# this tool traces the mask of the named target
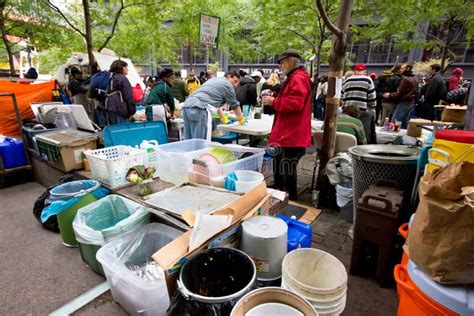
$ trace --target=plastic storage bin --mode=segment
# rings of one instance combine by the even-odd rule
[[[104,143],[105,147],[109,147],[122,145],[135,147],[140,145],[145,140],[156,140],[160,144],[164,144],[168,143],[167,129],[165,123],[161,121],[154,121],[152,122],[140,122],[116,124],[105,127],[103,133]]]
[[[116,188],[127,184],[126,176],[128,169],[136,165],[144,165],[146,152],[143,150],[127,146],[116,146],[85,152],[85,154],[89,162],[93,178],[113,188]]]
[[[5,169],[9,169],[26,165],[28,164],[28,162],[24,146],[22,141],[11,138],[6,137],[0,144],[0,156],[3,162],[3,166]]]
[[[67,172],[73,170],[78,170],[82,169],[82,165],[83,159],[82,155],[84,151],[96,149],[97,134],[83,132],[76,130],[69,129],[67,130],[60,130],[41,134],[36,136],[36,142],[40,156],[55,168]]]
[[[74,233],[78,242],[82,259],[90,266],[93,271],[101,275],[104,275],[101,265],[96,261],[96,254],[100,247],[123,233],[136,229],[150,222],[150,214],[146,208],[139,204],[123,197],[115,195],[110,195],[104,198],[79,209],[73,222]]]
[[[57,214],[57,219],[61,237],[64,245],[70,247],[75,247],[78,245],[74,233],[72,224],[78,210],[83,207],[98,200],[92,193],[100,187],[98,182],[90,180],[80,180],[62,184],[53,188],[50,192],[52,201],[59,200],[66,201],[71,199],[80,197],[77,202]]]
[[[246,147],[238,145],[222,145],[210,144],[211,147],[229,150],[233,152],[237,160],[223,164],[210,164],[202,161],[200,162],[193,162],[193,171],[201,173],[212,178],[225,176],[232,171],[241,170],[245,170],[260,171],[262,167],[263,157],[266,150],[259,148]]]
[[[156,162],[157,169],[155,174],[165,181],[171,182],[176,185],[181,184],[188,181],[187,171],[192,165],[192,160],[199,157],[202,154],[210,150],[208,141],[200,139],[192,139],[161,145],[158,146],[157,155],[157,164]]]
[[[54,124],[43,124],[27,123],[23,125],[23,134],[28,148],[37,151],[36,139],[35,138],[37,135],[48,132],[56,131],[57,129]]]
[[[101,264],[111,288],[113,298],[129,313],[133,315],[165,315],[170,302],[163,270],[150,258],[155,252],[182,234],[182,232],[162,224],[152,223],[134,231],[124,234],[102,247],[97,253],[97,259]],[[153,275],[142,271],[145,266],[153,270]]]
[[[286,222],[288,226],[288,247],[287,251],[290,252],[295,249],[300,248],[311,248],[312,228],[311,224],[306,224],[295,219],[289,218],[281,214],[275,216]]]
[[[472,150],[474,147],[474,131],[446,130],[441,130],[436,132],[434,141],[432,146],[433,150],[430,150],[429,157],[430,161],[438,161],[447,164],[454,161],[459,157],[465,154],[464,160],[474,163],[474,151]],[[430,162],[427,167],[427,171],[430,172],[440,167]],[[467,153],[468,149],[472,152]]]

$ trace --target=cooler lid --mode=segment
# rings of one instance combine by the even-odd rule
[[[255,216],[250,218],[243,222],[242,226],[243,232],[252,236],[259,238],[271,239],[280,237],[288,232],[288,227],[286,222],[279,218],[274,217],[270,216]]]
[[[423,291],[428,296],[435,301],[453,311],[462,315],[474,315],[474,285],[444,285],[434,281],[416,265],[413,261],[409,260],[407,266],[409,276],[419,289]]]
[[[436,132],[435,137],[436,139],[456,142],[470,144],[474,144],[474,131],[456,130],[450,130],[444,129],[446,130],[440,130]]]
[[[77,141],[84,140],[94,140],[98,138],[97,134],[85,132],[80,131],[71,129],[64,129],[56,131],[43,133],[36,136],[36,139],[40,139],[57,145],[65,145],[73,143]]]

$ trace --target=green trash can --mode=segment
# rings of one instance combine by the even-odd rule
[[[88,205],[79,210],[73,222],[74,233],[78,242],[82,260],[87,263],[94,272],[104,276],[104,272],[101,265],[96,259],[96,253],[103,245],[115,239],[122,234],[142,227],[150,222],[150,214],[146,208],[140,204],[120,196],[116,195],[108,195],[102,199]]]
[[[79,198],[76,202],[59,213],[57,215],[58,224],[63,244],[68,247],[76,247],[78,246],[73,229],[72,224],[78,210],[83,207],[98,200],[92,193],[101,186],[97,181],[89,180],[80,180],[62,184],[53,188],[50,192],[51,201],[59,200],[66,201],[75,198]]]

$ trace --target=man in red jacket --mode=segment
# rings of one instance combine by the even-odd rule
[[[278,60],[281,71],[285,74],[287,78],[283,85],[279,94],[276,98],[270,96],[262,97],[262,101],[264,105],[272,105],[275,111],[274,121],[272,131],[269,140],[269,145],[275,149],[275,161],[274,180],[276,189],[288,191],[290,200],[297,200],[297,167],[299,159],[305,154],[305,148],[311,147],[311,102],[310,98],[311,90],[311,79],[304,67],[300,66],[300,62],[301,58],[298,52],[293,50],[287,50],[281,54]]]

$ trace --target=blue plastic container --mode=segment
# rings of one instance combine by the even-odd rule
[[[306,224],[301,222],[287,217],[279,213],[275,216],[283,220],[287,223],[288,227],[288,253],[295,249],[300,248],[311,248],[312,228],[311,224]]]
[[[168,143],[168,138],[167,129],[165,123],[161,121],[154,121],[152,122],[140,122],[116,124],[108,126],[103,130],[104,146],[107,147],[122,145],[131,146],[133,147],[138,146],[145,140],[156,140],[160,145]]]
[[[9,169],[26,165],[28,164],[27,158],[24,146],[22,141],[7,137],[4,141],[0,143],[0,155],[3,161],[4,168]]]

